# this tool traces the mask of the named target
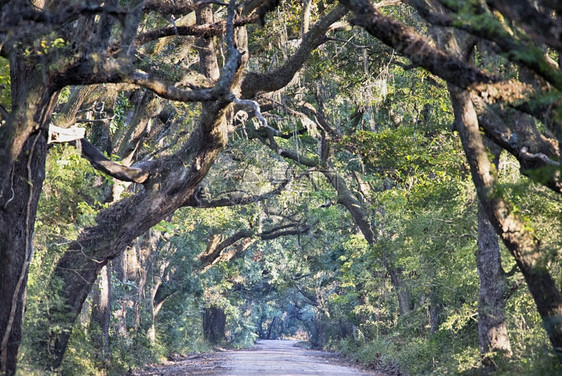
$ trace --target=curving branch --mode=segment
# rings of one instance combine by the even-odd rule
[[[415,64],[426,69],[432,73],[462,88],[469,88],[476,84],[489,85],[501,82],[501,78],[483,71],[459,59],[449,55],[432,45],[428,39],[420,35],[412,28],[382,14],[367,1],[359,0],[355,1],[341,1],[356,13],[352,21],[354,25],[361,26],[371,34],[409,59]]]
[[[96,15],[103,14],[112,16],[122,21],[129,12],[125,9],[121,9],[113,7],[82,3],[71,5],[55,11],[43,10],[34,7],[28,6],[24,3],[17,6],[16,10],[9,6],[4,6],[1,13],[2,21],[0,24],[0,31],[7,31],[19,26],[29,25],[29,23],[46,25],[46,26],[67,24],[73,22],[81,16],[88,15]],[[31,30],[23,30],[28,33]]]
[[[251,98],[260,92],[270,92],[278,90],[290,83],[294,76],[302,67],[309,57],[312,51],[322,44],[327,40],[325,34],[330,28],[332,24],[346,15],[348,11],[342,5],[337,5],[334,9],[316,23],[314,27],[304,36],[298,49],[285,64],[274,71],[266,73],[249,72],[242,83],[242,98]]]
[[[306,224],[295,223],[297,224],[290,224],[280,225],[260,233],[249,230],[242,230],[222,241],[220,235],[212,235],[205,251],[196,258],[199,260],[203,272],[207,271],[211,266],[219,262],[228,261],[239,255],[257,240],[270,240],[285,236],[299,235],[310,231],[311,227]],[[236,244],[233,250],[229,252],[225,252],[227,249]]]
[[[529,44],[537,42],[531,40],[523,41],[512,36],[498,20],[488,11],[478,15],[487,21],[478,23],[463,21],[457,14],[461,12],[460,6],[454,7],[450,4],[444,4],[445,8],[455,13],[432,12],[427,6],[426,2],[422,0],[410,0],[409,2],[416,8],[422,17],[435,26],[458,28],[478,37],[495,43],[506,55],[512,61],[527,67],[559,89],[562,89],[562,74],[556,65],[546,59],[544,51],[537,46]],[[495,1],[500,8],[501,12],[509,17],[516,16],[517,12],[509,11],[518,8],[511,5],[507,6],[501,1]],[[562,34],[562,25],[551,25],[552,29],[547,34],[556,33],[555,29],[559,28],[557,33]],[[545,38],[556,40],[552,47],[556,49],[562,49],[562,41],[555,38]],[[550,17],[545,17],[544,22],[541,17],[541,24],[546,24]],[[529,5],[525,12],[532,12],[533,7]]]
[[[562,193],[562,183],[560,179],[560,172],[558,171],[560,154],[558,143],[554,140],[546,137],[538,131],[532,118],[527,118],[521,114],[509,109],[504,109],[498,114],[493,107],[487,105],[479,98],[472,96],[472,101],[478,116],[478,122],[488,138],[514,156],[519,161],[521,168],[521,173],[537,181],[557,193]]]
[[[89,161],[94,168],[110,176],[122,181],[138,183],[143,183],[147,180],[157,164],[156,161],[145,162],[136,166],[138,167],[128,167],[109,159],[91,143],[83,138],[72,142],[81,152],[82,156]]]
[[[272,190],[263,194],[257,195],[232,195],[228,197],[214,200],[207,200],[201,196],[201,189],[200,186],[196,193],[186,201],[183,206],[187,206],[199,208],[211,208],[232,206],[239,205],[246,205],[265,200],[281,193],[286,188],[290,181],[290,179],[285,179],[279,186]]]
[[[501,102],[531,115],[542,120],[548,112],[549,104],[532,104],[528,102],[545,97],[543,90],[535,90],[532,85],[523,83],[516,80],[505,80],[500,77],[484,71],[454,56],[448,54],[436,47],[426,38],[420,35],[412,28],[381,13],[366,0],[341,0],[339,1],[355,13],[352,23],[363,28],[370,34],[389,46],[395,49],[398,53],[407,58],[415,65],[423,68],[440,77],[449,83],[479,96],[488,104]],[[551,119],[554,123],[554,116],[551,112]]]
[[[197,9],[199,7],[206,3],[189,0],[145,0],[143,7],[144,12],[150,12],[150,11],[158,13],[162,15],[181,14],[186,14]]]
[[[60,89],[69,85],[86,85],[104,83],[129,83],[152,90],[154,93],[163,98],[176,101],[189,102],[209,101],[217,99],[222,94],[218,91],[224,91],[224,86],[218,84],[216,89],[207,88],[191,90],[187,90],[171,85],[159,78],[152,76],[145,72],[135,68],[132,64],[114,59],[102,59],[102,61],[96,61],[99,55],[91,59],[83,60],[71,65],[63,71],[53,75],[52,82],[54,89]]]
[[[553,18],[552,13],[536,7],[527,0],[486,0],[489,6],[498,10],[504,15],[521,25],[525,32],[537,42],[546,45],[559,51],[562,50],[562,20],[559,13],[557,18]],[[559,8],[558,12],[562,11]]]
[[[226,30],[226,21],[220,21],[215,23],[204,25],[174,26],[148,31],[137,36],[136,43],[138,46],[160,38],[176,36],[193,36],[207,38],[224,34]],[[257,13],[251,16],[238,19],[234,21],[234,26],[238,27],[254,23],[258,20]]]

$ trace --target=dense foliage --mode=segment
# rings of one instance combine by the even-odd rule
[[[297,338],[312,347],[335,350],[386,374],[555,374],[562,371],[555,347],[557,315],[543,312],[529,276],[551,277],[555,292],[562,287],[560,165],[561,11],[556,2],[539,1],[530,14],[547,14],[549,22],[521,18],[520,9],[498,1],[382,1],[375,10],[368,2],[280,1],[194,3],[155,1],[99,1],[99,9],[76,2],[32,4],[53,20],[33,19],[35,28],[17,39],[6,33],[0,64],[1,131],[5,131],[22,108],[15,85],[19,85],[17,55],[44,72],[28,82],[42,87],[59,80],[44,127],[85,128],[87,138],[45,145],[43,182],[16,175],[16,183],[31,191],[38,188],[33,242],[22,300],[25,314],[18,358],[18,374],[117,375],[181,354],[209,351],[219,346],[250,347],[257,339]],[[497,271],[505,283],[498,306],[505,316],[504,347],[482,347],[483,295],[479,215],[485,215],[495,227],[487,233],[500,241]],[[499,156],[482,184],[459,113],[462,93],[474,107],[486,138],[486,163]],[[414,51],[373,23],[391,20],[413,28],[392,30],[423,34],[427,44]],[[426,66],[424,53],[439,48],[454,60],[459,72]],[[97,28],[90,50],[65,39],[80,24]],[[465,84],[463,66],[493,78]],[[33,144],[30,160],[13,158],[14,170],[32,173]],[[0,21],[1,32],[28,20],[23,7],[21,19]],[[116,66],[95,66],[87,79],[80,71],[99,58]],[[559,32],[550,39],[531,28],[533,22]],[[9,211],[8,188],[0,186],[0,206]],[[34,195],[21,197],[28,218]],[[226,18],[235,14],[238,24],[233,32]],[[14,172],[0,177],[0,183],[14,180]],[[503,220],[516,224],[506,232]],[[533,265],[524,263],[532,252]]]

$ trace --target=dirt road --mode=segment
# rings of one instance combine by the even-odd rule
[[[355,376],[370,375],[353,368],[347,367],[331,363],[328,354],[324,352],[318,351],[305,350],[294,346],[297,341],[279,340],[263,340],[258,342],[254,351],[247,351],[229,352],[225,358],[225,366],[228,368],[218,374],[222,376],[282,376],[318,375],[327,376]]]
[[[260,340],[252,350],[242,351],[228,351],[217,353],[190,356],[140,371],[135,372],[134,375],[161,376],[181,375],[202,376],[310,376],[358,376],[377,375],[377,373],[370,373],[351,367],[339,365],[332,354],[320,351],[307,350],[294,346],[297,341],[281,340]]]

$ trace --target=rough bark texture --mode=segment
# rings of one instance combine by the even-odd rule
[[[36,210],[44,176],[44,167],[46,151],[46,131],[40,131],[31,136],[25,144],[21,154],[11,171],[11,183],[3,189],[3,196],[0,202],[0,260],[0,302],[0,338],[1,344],[0,373],[4,372],[8,375],[14,374],[19,346],[22,334],[22,323],[25,300],[28,267],[32,257],[32,242]]]
[[[478,239],[477,266],[480,282],[478,309],[478,335],[480,348],[482,355],[494,352],[504,353],[511,356],[511,347],[507,332],[505,311],[507,291],[507,279],[501,265],[500,249],[497,235],[486,214],[483,205],[479,203],[478,212]]]
[[[279,68],[271,72],[265,73],[261,73],[251,72],[247,74],[242,84],[242,97],[247,98],[253,97],[260,92],[270,92],[278,90],[290,83],[296,73],[301,69],[313,50],[326,41],[325,34],[329,29],[332,24],[342,18],[348,11],[342,6],[338,6],[320,20],[303,38],[298,50],[291,57],[288,61]]]
[[[27,274],[32,255],[32,241],[38,201],[44,178],[47,143],[47,122],[53,110],[57,95],[44,86],[41,80],[29,65],[25,64],[19,53],[15,52],[11,58],[10,73],[13,86],[12,95],[12,112],[6,123],[0,127],[0,258],[2,262],[0,266],[0,304],[0,371],[10,375],[15,373],[18,349],[21,339],[22,321],[25,302]]]
[[[216,135],[204,137],[194,136],[202,147],[197,154],[191,157],[190,168],[185,169],[178,165],[178,159],[168,161],[162,165],[161,174],[171,173],[164,182],[160,181],[156,185],[159,190],[148,189],[131,197],[122,200],[100,213],[96,220],[96,225],[83,230],[76,241],[70,244],[68,249],[58,262],[53,278],[53,284],[62,283],[63,289],[59,292],[68,306],[60,307],[59,315],[68,315],[68,319],[64,324],[65,329],[59,334],[53,333],[52,342],[43,345],[49,346],[53,370],[60,365],[71,331],[71,326],[79,312],[101,268],[110,260],[120,255],[133,240],[147,231],[153,226],[170,215],[194,194],[197,186],[206,174],[224,144],[226,133],[223,108],[216,108],[217,118],[209,124],[204,124]],[[60,317],[53,312],[51,319],[59,321]]]
[[[549,122],[555,120],[554,115],[547,105],[529,105],[529,101],[541,98],[544,94],[543,90],[536,90],[530,85],[514,80],[504,80],[497,76],[484,71],[464,61],[455,55],[451,55],[436,47],[413,29],[390,17],[384,15],[372,6],[368,0],[341,0],[340,2],[354,12],[355,18],[351,21],[356,25],[363,27],[367,32],[395,50],[401,55],[410,59],[413,64],[424,68],[453,85],[465,89],[482,98],[488,104],[502,102],[528,113],[540,119],[549,116]]]
[[[52,279],[51,289],[56,290],[56,286],[62,286],[57,292],[65,304],[51,310],[48,319],[53,327],[58,326],[63,330],[51,332],[47,340],[37,345],[37,351],[47,351],[46,357],[47,361],[46,368],[55,369],[60,366],[71,334],[73,324],[101,269],[108,261],[121,255],[131,242],[193,198],[201,181],[205,177],[221,149],[226,145],[229,129],[226,118],[231,106],[231,92],[237,92],[240,84],[243,61],[242,54],[230,44],[227,58],[214,90],[218,95],[217,100],[204,103],[199,125],[184,146],[174,155],[154,162],[144,183],[144,189],[135,195],[123,199],[104,210],[97,216],[95,225],[82,230],[76,241],[71,243],[57,264]],[[213,75],[213,62],[206,58],[200,60],[202,73]]]

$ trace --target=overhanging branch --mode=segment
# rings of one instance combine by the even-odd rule
[[[148,31],[137,36],[136,43],[138,46],[160,38],[176,36],[195,36],[205,38],[207,38],[224,34],[226,30],[226,21],[221,21],[212,24],[204,25],[174,26]],[[252,16],[234,20],[234,26],[239,27],[256,22],[258,18],[257,14]]]
[[[182,206],[187,206],[199,208],[207,208],[224,207],[238,205],[245,205],[265,200],[273,196],[281,193],[286,188],[290,181],[290,179],[286,179],[276,188],[266,193],[258,195],[232,195],[228,197],[214,200],[207,200],[204,198],[200,197],[201,190],[199,189],[198,193],[189,198],[189,200]]]
[[[420,35],[412,28],[382,14],[370,4],[369,0],[339,0],[343,4],[355,13],[352,23],[363,28],[370,34],[396,50],[401,55],[408,58],[414,64],[424,68],[448,82],[460,88],[466,89],[482,98],[489,104],[493,103],[502,102],[542,119],[546,111],[543,105],[529,106],[527,101],[539,98],[545,94],[541,91],[537,93],[532,86],[515,80],[504,80],[500,77],[493,75],[444,52],[434,46],[425,38]]]
[[[298,49],[287,61],[284,65],[272,72],[265,73],[249,72],[242,83],[242,98],[252,98],[259,92],[270,92],[278,90],[286,86],[293,78],[296,73],[301,69],[313,50],[326,41],[325,34],[330,28],[332,24],[342,18],[348,11],[343,7],[338,5],[329,13],[317,22],[311,30],[304,36]]]
[[[156,164],[155,161],[145,163],[137,167],[128,167],[109,159],[92,144],[84,138],[73,142],[74,145],[81,150],[82,156],[89,161],[94,168],[110,176],[122,181],[138,183],[143,183],[147,180]]]
[[[133,65],[114,59],[104,59],[100,63],[93,58],[75,63],[53,77],[52,81],[55,88],[62,88],[69,85],[84,85],[104,83],[128,83],[137,85],[151,90],[160,97],[171,100],[185,102],[211,101],[218,98],[219,95],[216,90],[209,88],[193,90],[186,90],[167,83],[159,78],[154,77],[143,71],[136,69]]]
[[[285,236],[297,235],[310,231],[310,225],[296,223],[298,224],[290,224],[280,225],[266,231],[260,233],[249,230],[242,230],[222,241],[220,235],[213,235],[210,239],[205,251],[197,257],[201,264],[202,270],[204,272],[213,265],[219,262],[227,261],[240,254],[258,239],[265,240],[270,240]],[[238,243],[234,250],[230,252],[225,252],[226,249],[236,244]]]

